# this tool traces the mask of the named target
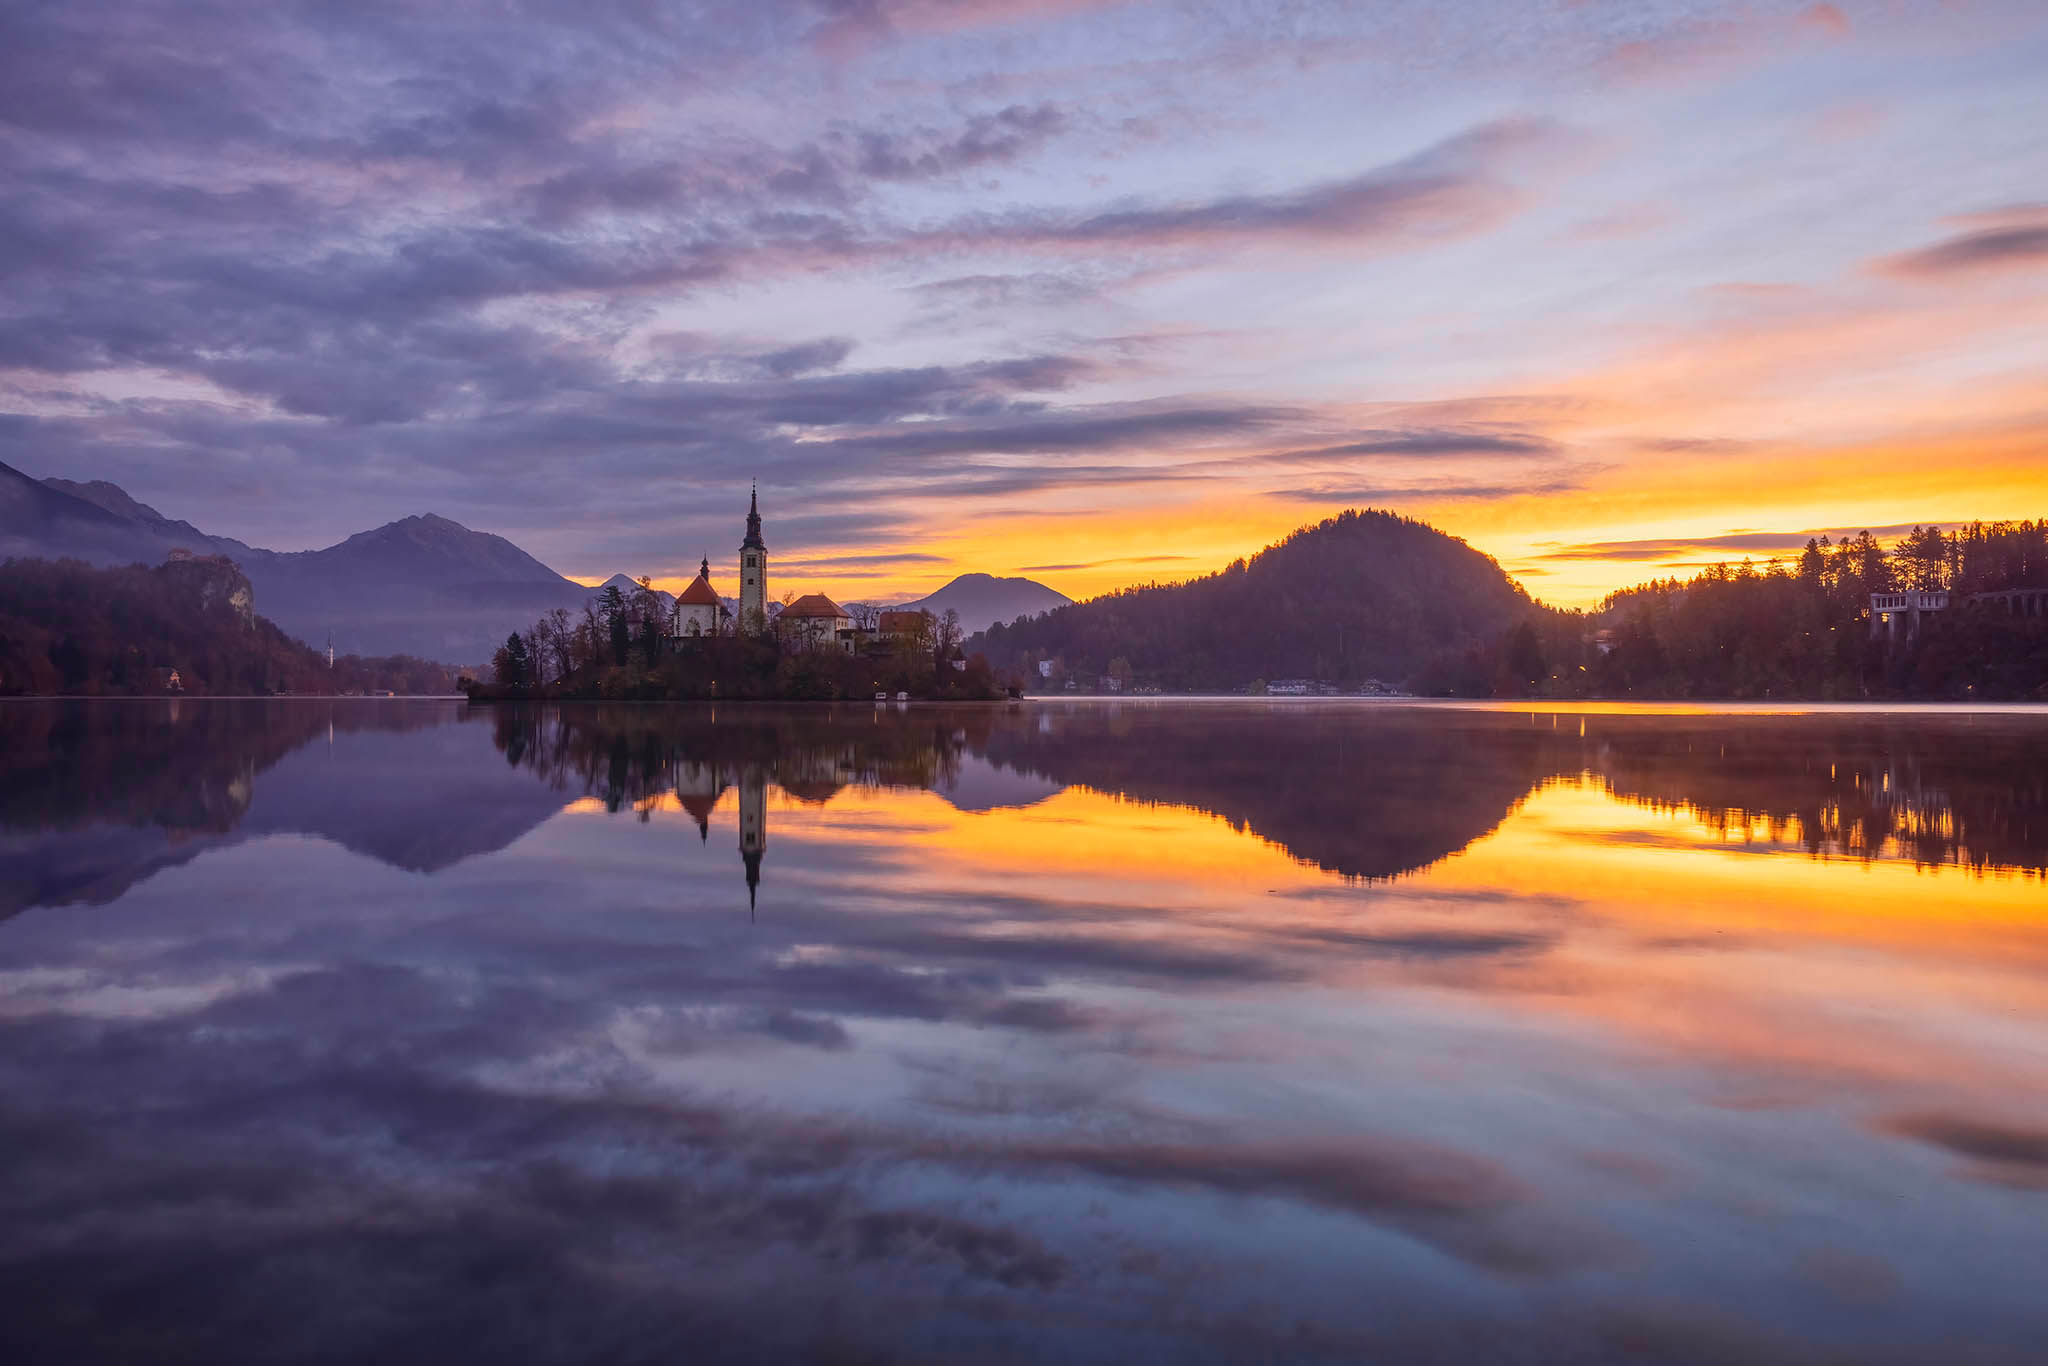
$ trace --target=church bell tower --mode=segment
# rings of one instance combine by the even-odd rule
[[[740,549],[739,625],[743,633],[761,633],[767,629],[766,604],[766,548],[761,536],[761,519],[758,509],[758,488],[751,492],[746,534]]]

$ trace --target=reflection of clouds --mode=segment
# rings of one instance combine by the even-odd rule
[[[1966,1171],[1977,1178],[2002,1184],[2048,1189],[2048,1127],[2029,1127],[1955,1113],[1922,1113],[1896,1116],[1884,1123],[1883,1130],[1932,1145],[1966,1160]]]
[[[136,887],[104,908],[19,917],[0,931],[0,1142],[0,1307],[31,1360],[79,1355],[81,1321],[217,1359],[259,1340],[282,1356],[797,1359],[816,1356],[1239,1360],[1284,1348],[1308,1359],[1522,1358],[1604,1362],[1653,1343],[1661,1360],[1797,1360],[1818,1342],[1870,1361],[1893,1339],[1929,1360],[1966,1316],[1989,1353],[2048,1331],[2036,1290],[2041,1128],[2013,1099],[2039,1088],[2039,918],[2011,884],[1805,859],[1734,859],[1701,844],[1603,839],[1605,831],[1671,834],[1689,818],[1570,783],[1539,791],[1452,859],[1392,884],[1347,883],[1204,811],[1069,790],[1030,806],[963,811],[939,794],[853,784],[824,804],[778,808],[760,920],[740,904],[735,794],[710,808],[708,841],[679,802],[551,818],[507,847],[417,876],[306,839],[250,839]],[[156,983],[215,990],[155,1018],[67,1008]],[[1884,1272],[1825,1257],[1827,1247],[1881,1248],[1912,1296],[1876,1296]],[[61,1285],[63,1300],[6,1287]]]

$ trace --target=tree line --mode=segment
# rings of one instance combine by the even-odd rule
[[[492,683],[472,686],[471,696],[480,699],[546,698],[592,700],[818,700],[871,698],[876,692],[905,693],[918,699],[981,700],[1002,696],[985,655],[963,657],[957,613],[924,617],[917,628],[865,640],[851,653],[834,641],[814,648],[790,648],[773,635],[733,632],[683,639],[671,635],[671,610],[644,577],[633,592],[609,584],[576,614],[560,607],[542,616],[528,631],[511,633],[491,661]]]
[[[331,669],[325,655],[292,638],[254,610],[253,591],[245,574],[227,557],[182,554],[155,566],[94,567],[78,560],[11,559],[0,565],[0,695],[139,696],[179,692],[198,695],[237,695],[374,693],[443,694],[454,691],[457,677],[449,667],[408,656],[337,658]]]
[[[1997,604],[1970,604],[1971,595],[2017,589],[2048,589],[2048,521],[1974,523],[1953,531],[1918,525],[1889,546],[1868,532],[1840,539],[1812,538],[1795,560],[1714,565],[1683,581],[1673,576],[1615,592],[1591,613],[1535,608],[1490,641],[1439,655],[1415,678],[1414,690],[1432,695],[1766,699],[2048,699],[2048,615],[2010,614]],[[1949,608],[1924,615],[1911,637],[1873,639],[1868,618],[1871,594],[1907,590],[1948,592]]]

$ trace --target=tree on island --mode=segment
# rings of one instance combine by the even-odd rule
[[[496,651],[492,662],[496,681],[501,685],[513,688],[525,688],[531,680],[531,655],[525,639],[515,631],[508,636],[505,644]]]

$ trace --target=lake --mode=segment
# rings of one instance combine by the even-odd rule
[[[473,707],[453,701],[0,702],[0,1328],[11,1361],[989,1361],[2040,1362],[2048,1326],[2048,713],[2024,709],[1755,712],[1298,701],[1043,701],[1008,707]]]

